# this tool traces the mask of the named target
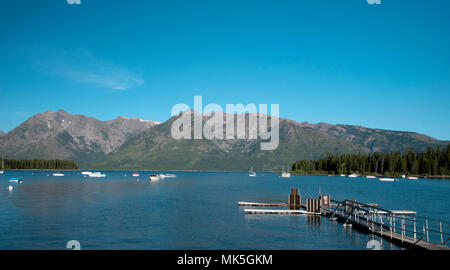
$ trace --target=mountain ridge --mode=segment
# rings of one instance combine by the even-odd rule
[[[288,119],[278,117],[280,130],[280,143],[278,148],[273,151],[260,151],[261,139],[207,140],[174,140],[171,135],[171,125],[180,115],[174,116],[162,123],[158,122],[120,116],[112,120],[104,121],[83,115],[74,115],[62,110],[56,112],[48,111],[36,114],[8,133],[1,136],[0,143],[1,150],[8,158],[28,159],[32,158],[47,159],[70,159],[76,161],[81,168],[171,169],[190,170],[247,170],[251,165],[255,169],[274,170],[300,159],[311,159],[323,157],[329,152],[344,154],[403,151],[410,149],[417,151],[425,151],[427,147],[434,147],[448,145],[449,141],[441,141],[425,135],[413,132],[374,129],[358,126],[338,124],[298,122]],[[203,114],[201,123],[206,123],[215,114]],[[245,114],[246,124],[245,131],[248,135],[248,119],[252,114]],[[268,119],[273,119],[269,114]]]

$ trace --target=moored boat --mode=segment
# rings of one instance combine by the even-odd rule
[[[22,183],[22,177],[12,177],[14,178],[10,178],[9,181],[11,183]]]
[[[90,175],[93,173],[89,171],[85,171],[80,173],[83,175]]]
[[[395,181],[395,179],[394,178],[382,177],[384,178],[379,178],[380,181],[391,182]]]
[[[284,169],[284,165],[283,168],[283,170],[281,176],[283,178],[290,178],[291,177],[291,173],[290,172],[286,172]]]
[[[257,173],[253,172],[253,168],[252,166],[249,172],[249,176],[251,177],[255,177],[257,175],[255,174]]]
[[[160,180],[160,177],[156,174],[152,174],[150,177],[150,181],[156,181]]]
[[[96,178],[101,178],[106,177],[106,175],[101,173],[102,172],[95,172],[91,174],[90,173],[89,177]]]
[[[2,166],[0,170],[0,174],[4,174],[4,159],[2,156]]]
[[[377,176],[372,176],[370,175],[365,177],[368,179],[375,179],[376,177]]]
[[[347,176],[350,178],[355,178],[359,176],[356,174],[351,174]]]
[[[135,177],[139,177],[139,173],[135,172],[131,174],[133,175],[131,176]]]
[[[62,173],[53,173],[53,176],[58,177],[62,177],[65,175]]]
[[[406,178],[408,179],[413,180],[417,180],[420,178],[411,176],[409,177]]]
[[[164,174],[166,178],[174,178],[177,176],[174,174]]]

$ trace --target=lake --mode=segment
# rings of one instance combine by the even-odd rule
[[[249,177],[247,172],[172,172],[178,177],[162,179],[157,182],[148,182],[151,172],[140,172],[140,177],[132,177],[130,171],[104,171],[106,178],[89,178],[82,176],[80,172],[65,172],[65,177],[54,177],[50,171],[6,171],[0,178],[0,249],[66,249],[67,240],[79,240],[82,249],[366,249],[366,243],[374,237],[343,226],[324,217],[310,217],[302,215],[244,215],[243,208],[237,205],[237,201],[270,202],[286,202],[291,188],[298,188],[302,198],[317,198],[320,187],[321,194],[330,194],[332,200],[353,199],[367,203],[378,203],[383,208],[393,210],[415,210],[420,215],[450,222],[450,180],[425,179],[414,180],[400,179],[395,182],[381,182],[375,179],[317,176],[302,176],[294,175],[289,179],[283,179],[274,173],[259,172],[256,177]],[[23,176],[23,184],[8,184],[9,177]],[[383,249],[399,249],[399,247],[383,240]],[[13,185],[13,191],[8,190],[9,185]]]

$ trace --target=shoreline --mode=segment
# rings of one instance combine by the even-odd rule
[[[71,172],[94,171],[120,171],[135,172],[133,171],[142,172],[193,172],[216,173],[248,173],[248,171],[238,171],[216,170],[174,170],[166,169],[168,170],[154,169],[85,169],[81,170],[65,169],[8,169],[4,169],[5,172],[10,171],[36,171],[59,172]],[[406,175],[408,176],[416,177],[424,179],[450,179],[450,175],[430,175],[426,176],[420,175]],[[328,176],[333,174],[323,173],[305,173],[291,172],[292,175],[311,176]],[[401,178],[401,176],[384,175],[376,174],[369,174],[365,175],[358,175],[358,177],[364,177],[368,175],[372,175],[376,177],[384,177]],[[281,174],[281,171],[271,171],[254,171],[257,173],[272,173]],[[342,177],[338,174],[335,174],[334,177]],[[345,177],[348,177],[347,173]]]

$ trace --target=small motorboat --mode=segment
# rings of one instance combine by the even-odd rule
[[[65,175],[62,173],[53,173],[53,176],[58,177],[62,177]]]
[[[102,172],[95,172],[87,176],[94,178],[101,178],[106,177],[106,175],[101,173]]]
[[[139,177],[140,176],[139,173],[135,172],[131,174],[133,175],[131,176],[135,177]]]
[[[174,174],[164,174],[165,176],[165,178],[174,178],[177,176]]]
[[[343,177],[347,176],[344,174],[339,175],[342,177]]]
[[[256,173],[254,171],[253,173],[253,168],[252,166],[249,172],[249,176],[252,177],[256,177]]]
[[[160,180],[160,176],[156,174],[152,174],[150,177],[150,181],[156,181]]]
[[[355,178],[359,176],[356,174],[351,174],[347,176],[350,178]]]
[[[12,177],[14,178],[10,178],[9,181],[11,183],[22,183],[22,177]]]
[[[328,175],[328,177],[335,177],[337,175],[330,174],[332,175]]]
[[[0,174],[4,174],[4,171],[2,170],[0,170]]]
[[[394,182],[395,180],[396,179],[392,178],[382,177],[384,178],[379,178],[380,181],[390,182]]]
[[[417,180],[420,178],[411,176],[409,177],[406,178],[408,179],[413,180]]]
[[[164,174],[160,174],[158,175],[160,179],[162,179],[166,178],[166,175]]]
[[[368,175],[370,176],[366,176],[367,179],[376,179],[376,177],[374,176]]]
[[[83,175],[87,175],[88,176],[92,174],[93,173],[89,171],[85,171],[80,173]]]

